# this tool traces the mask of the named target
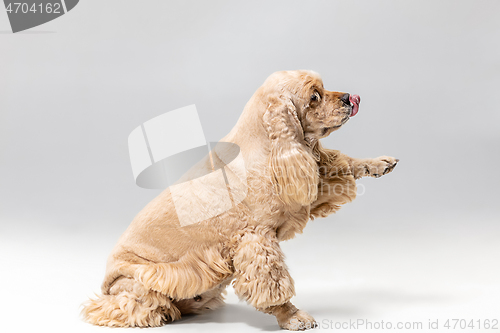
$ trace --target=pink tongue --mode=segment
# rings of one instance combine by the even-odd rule
[[[349,99],[352,104],[352,112],[350,116],[351,117],[355,116],[358,112],[360,100],[360,96],[358,95],[350,95]]]

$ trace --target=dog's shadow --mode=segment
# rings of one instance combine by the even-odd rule
[[[356,319],[374,315],[385,315],[380,310],[398,307],[407,307],[420,304],[437,303],[445,303],[451,300],[450,295],[440,294],[410,294],[387,290],[364,289],[357,291],[310,293],[305,298],[297,299],[296,305],[314,316],[317,321],[336,318],[349,318]],[[202,314],[185,316],[169,325],[177,325],[192,324],[207,324],[211,323],[226,324],[242,323],[261,331],[281,331],[274,316],[262,313],[242,302],[236,304],[230,303],[219,309]]]
[[[191,315],[183,316],[181,319],[170,324],[171,325],[198,324],[216,323],[223,324],[228,324],[243,323],[251,327],[265,331],[279,331],[280,329],[274,317],[257,311],[252,307],[242,302],[237,304],[227,304],[222,308],[199,315]]]

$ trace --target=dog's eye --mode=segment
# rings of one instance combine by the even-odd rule
[[[311,101],[317,101],[319,99],[317,94],[313,94],[312,96],[311,94]]]

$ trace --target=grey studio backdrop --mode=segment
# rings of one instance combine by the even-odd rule
[[[6,12],[0,9],[0,246],[2,298],[2,330],[25,332],[104,331],[79,320],[79,304],[99,290],[108,253],[133,218],[160,190],[145,190],[134,185],[127,147],[127,135],[140,124],[170,110],[196,103],[207,141],[218,141],[233,127],[249,97],[273,71],[289,69],[313,69],[322,75],[326,89],[360,94],[360,112],[341,129],[322,141],[324,145],[357,157],[395,156],[401,160],[395,172],[379,179],[359,180],[361,195],[335,215],[310,222],[302,235],[282,244],[297,290],[296,305],[312,314],[320,323],[359,320],[423,323],[423,331],[437,319],[441,328],[447,319],[500,319],[500,228],[499,224],[500,62],[500,1],[103,1],[82,1],[69,14],[27,31],[12,35]],[[158,330],[167,331],[244,331],[279,330],[274,318],[239,302],[230,290],[226,307],[218,312],[188,318]]]

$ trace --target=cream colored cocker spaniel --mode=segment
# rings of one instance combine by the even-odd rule
[[[319,141],[346,123],[359,110],[359,96],[325,90],[319,74],[309,71],[285,71],[272,74],[250,99],[236,125],[222,141],[236,144],[240,149],[244,161],[245,179],[242,199],[229,210],[200,222],[184,225],[180,222],[175,209],[171,189],[167,188],[138,214],[120,239],[109,257],[101,295],[86,302],[82,311],[85,320],[96,325],[123,327],[155,327],[180,318],[182,314],[197,313],[222,306],[226,286],[232,281],[236,294],[260,311],[276,316],[280,327],[292,330],[313,326],[315,322],[309,314],[296,308],[289,300],[295,295],[294,283],[287,269],[279,242],[290,239],[302,232],[308,221],[317,217],[325,217],[337,211],[341,205],[352,201],[356,195],[355,179],[366,176],[379,177],[392,171],[398,160],[387,156],[370,159],[351,158],[337,151],[323,148]],[[210,160],[213,165],[218,156],[213,152]],[[228,190],[236,196],[235,190],[228,186]],[[217,204],[216,196],[210,202]]]

